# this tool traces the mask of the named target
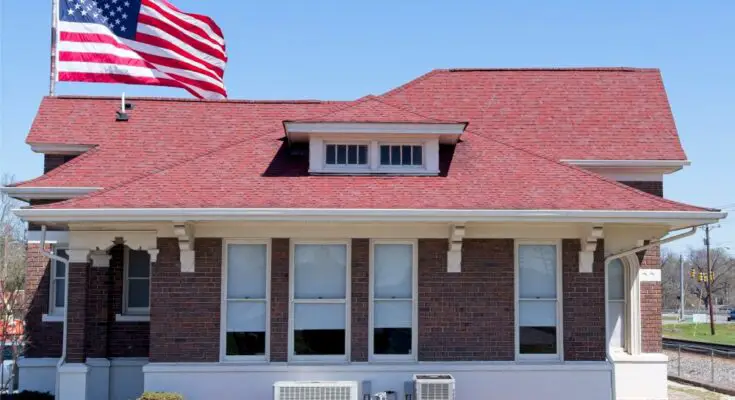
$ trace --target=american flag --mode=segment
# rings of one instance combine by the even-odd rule
[[[227,98],[223,79],[227,58],[224,39],[221,30],[210,18],[201,15],[184,13],[165,0],[59,0],[57,51],[57,67],[58,81],[104,82],[182,87],[198,98],[216,99]]]

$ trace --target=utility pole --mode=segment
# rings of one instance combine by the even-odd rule
[[[707,275],[705,281],[708,299],[710,321],[711,335],[715,336],[715,327],[714,314],[712,293],[711,289],[712,273],[712,267],[710,257],[710,226],[706,224],[705,229],[706,236],[705,241],[706,248],[707,270]]]
[[[685,275],[684,274],[684,267],[683,258],[680,254],[680,263],[679,261],[680,267],[680,321],[683,321],[685,317],[685,298],[684,279]]]

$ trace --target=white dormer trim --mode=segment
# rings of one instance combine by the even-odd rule
[[[81,154],[95,147],[94,145],[72,144],[60,144],[38,143],[29,143],[32,151],[38,153],[50,154],[67,155],[76,155]]]
[[[618,181],[662,181],[664,175],[673,173],[691,164],[689,160],[581,160],[565,159],[561,161],[590,171]]]
[[[366,175],[370,174],[399,175],[425,175],[434,176],[439,174],[439,138],[435,136],[431,138],[423,138],[397,137],[393,135],[362,135],[354,137],[311,136],[309,143],[309,174],[327,174]],[[380,164],[380,148],[382,144],[395,145],[417,145],[423,147],[423,162],[421,166],[386,166]],[[329,144],[368,144],[368,165],[326,165],[325,147]]]
[[[283,122],[288,135],[295,134],[329,134],[333,133],[346,134],[394,134],[427,135],[461,135],[466,127],[466,123],[396,123],[374,122]]]

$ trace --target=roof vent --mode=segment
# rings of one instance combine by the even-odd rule
[[[125,94],[123,91],[121,99],[121,106],[120,110],[116,111],[116,121],[119,121],[124,122],[129,120],[129,115],[125,112],[134,108],[133,104],[131,103],[127,103],[125,100]]]

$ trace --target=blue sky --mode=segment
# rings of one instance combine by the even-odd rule
[[[683,144],[693,165],[665,179],[665,197],[705,206],[728,206],[735,212],[735,138],[731,121],[735,108],[735,1],[714,1],[488,1],[377,0],[365,1],[293,1],[171,0],[181,9],[211,16],[221,25],[227,40],[230,60],[225,77],[231,98],[264,99],[354,99],[370,93],[378,94],[437,67],[613,66],[660,67]],[[33,178],[42,172],[42,156],[32,153],[23,142],[42,96],[48,92],[50,0],[0,0],[1,65],[0,170],[12,173],[18,179]],[[64,83],[58,85],[58,94],[118,95],[124,90],[128,95],[189,97],[183,90],[116,85]],[[735,225],[732,218],[713,231],[713,244],[735,247]],[[675,250],[701,243],[700,236],[673,244]]]

